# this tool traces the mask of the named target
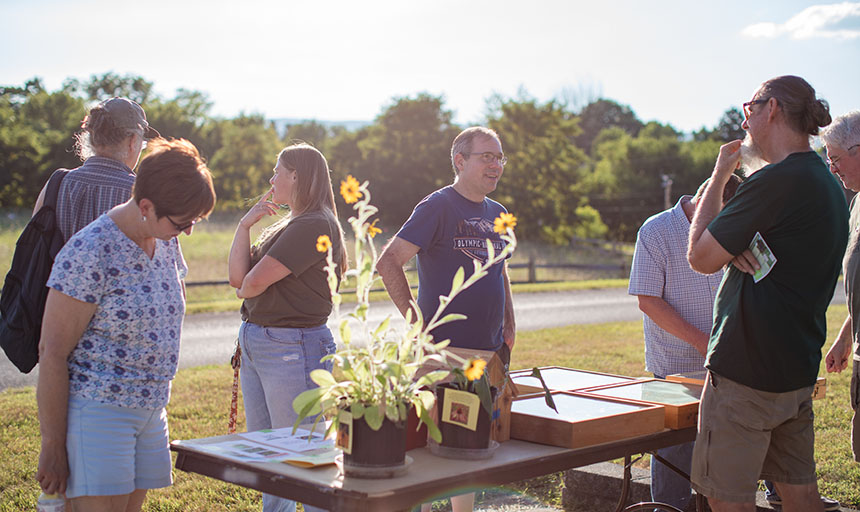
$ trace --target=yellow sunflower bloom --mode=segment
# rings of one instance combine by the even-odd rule
[[[360,190],[360,184],[352,175],[348,175],[345,180],[341,181],[340,192],[346,203],[350,204],[354,203],[364,195]]]
[[[382,229],[376,227],[376,223],[378,222],[378,219],[375,219],[368,227],[368,235],[372,238],[374,238],[376,234],[382,233]]]
[[[330,239],[328,235],[322,235],[317,238],[316,248],[318,252],[324,253],[328,251],[332,244]]]
[[[513,214],[509,213],[501,213],[494,221],[494,232],[501,234],[505,234],[508,229],[512,229],[516,226],[517,220]]]
[[[469,381],[473,381],[479,379],[483,375],[484,369],[487,363],[481,359],[472,359],[469,364],[469,366],[464,372],[466,377]]]

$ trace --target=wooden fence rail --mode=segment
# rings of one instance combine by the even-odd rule
[[[531,257],[527,263],[519,263],[509,264],[509,269],[528,269],[526,280],[512,280],[512,282],[519,283],[533,283],[537,282],[537,273],[538,269],[589,270],[605,271],[616,273],[620,277],[628,277],[629,265],[625,264],[581,264],[559,263],[546,263],[538,264],[535,258]],[[185,287],[215,286],[228,285],[229,281],[207,281],[187,282]],[[404,269],[408,272],[414,272],[418,270],[415,267],[411,266]]]

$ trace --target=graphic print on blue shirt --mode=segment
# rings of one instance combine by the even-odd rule
[[[506,244],[494,230],[494,219],[507,210],[500,204],[488,198],[476,203],[465,198],[449,186],[429,195],[420,202],[396,236],[419,247],[417,262],[419,280],[418,305],[426,320],[435,313],[439,303],[439,296],[449,294],[453,277],[459,268],[464,268],[466,278],[473,273],[475,260],[482,264],[488,260],[486,241],[490,240],[495,251],[501,251]],[[467,319],[450,322],[431,332],[437,342],[450,338],[452,347],[492,350],[498,350],[503,342],[502,333],[505,303],[505,294],[503,277],[504,263],[499,263],[488,269],[487,275],[457,296],[446,308],[445,313],[458,313],[466,315]]]
[[[457,228],[457,234],[453,240],[453,249],[461,251],[468,256],[482,264],[486,263],[489,258],[487,246],[487,238],[497,238],[494,232],[494,225],[492,221],[481,217],[470,218],[459,221]],[[507,243],[502,240],[490,240],[496,254],[504,249]]]

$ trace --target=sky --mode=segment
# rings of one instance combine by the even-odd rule
[[[371,121],[398,97],[413,97],[420,92],[441,95],[459,125],[478,124],[485,118],[489,97],[561,99],[576,109],[601,96],[629,106],[642,121],[656,120],[686,132],[716,125],[724,111],[749,100],[760,82],[785,73],[805,77],[837,115],[860,107],[860,2],[825,3],[791,0],[728,0],[705,2],[685,0],[520,1],[498,0],[378,0],[348,1],[238,0],[151,0],[143,3],[118,0],[0,0],[0,85],[19,85],[38,76],[49,90],[57,90],[67,77],[84,79],[109,72],[138,75],[154,83],[155,92],[170,99],[178,88],[204,91],[213,103],[213,114],[227,118],[243,113],[258,113],[270,118]]]

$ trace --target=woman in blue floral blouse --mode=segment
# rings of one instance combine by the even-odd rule
[[[151,151],[141,162],[130,200],[103,214],[72,237],[57,256],[51,275],[40,343],[40,370],[37,395],[42,442],[37,479],[45,493],[65,493],[74,510],[140,511],[147,489],[169,486],[172,482],[165,408],[178,363],[180,331],[185,309],[183,280],[187,270],[177,237],[182,232],[190,234],[196,221],[209,215],[216,201],[211,176],[195,147],[186,140],[157,140],[150,145]]]

